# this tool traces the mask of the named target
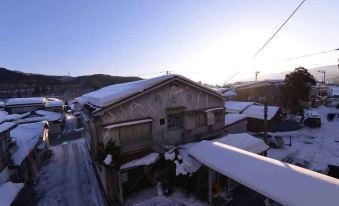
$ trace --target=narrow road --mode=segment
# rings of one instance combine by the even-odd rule
[[[42,170],[39,178],[38,179],[38,183],[35,189],[37,193],[38,201],[37,205],[46,206],[99,206],[104,206],[105,204],[92,166],[90,160],[90,158],[87,152],[84,139],[80,139],[64,144],[51,147],[53,155],[47,164]]]

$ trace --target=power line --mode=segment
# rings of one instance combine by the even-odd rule
[[[252,58],[253,60],[267,45],[275,36],[285,25],[297,11],[302,5],[306,0],[303,0],[298,6],[292,13],[278,29],[268,40],[255,54]],[[238,71],[234,73],[235,74],[231,76],[225,83],[228,83],[230,81],[236,76],[240,73],[241,69],[238,70]]]
[[[266,46],[275,36],[284,26],[291,18],[298,10],[306,0],[303,0],[298,6],[292,13],[285,21],[278,29],[268,40],[255,54],[253,57],[254,59]]]
[[[296,59],[308,57],[318,55],[327,53],[334,52],[339,50],[339,48],[337,49],[333,49],[319,52],[310,54],[302,55],[303,56],[292,57],[280,60],[281,61],[288,61]]]

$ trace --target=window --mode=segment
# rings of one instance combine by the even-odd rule
[[[195,119],[195,124],[197,128],[200,127],[201,127],[206,125],[206,118],[205,113],[200,112],[196,114]]]
[[[142,124],[130,126],[122,127],[119,130],[119,136],[120,144],[123,145],[131,144],[145,141],[151,138],[151,124],[147,123],[148,124]]]
[[[181,128],[183,127],[183,122],[182,113],[177,113],[175,114],[169,114],[167,115],[168,129],[172,129]]]

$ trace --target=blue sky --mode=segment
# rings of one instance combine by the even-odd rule
[[[212,83],[222,83],[237,71],[241,71],[235,80],[251,77],[256,69],[264,73],[274,73],[292,69],[297,66],[311,67],[337,63],[339,52],[291,61],[277,61],[287,58],[332,49],[339,48],[339,1],[327,0],[307,0],[301,8],[286,26],[255,60],[250,60],[253,55],[285,20],[301,1],[297,0],[273,1],[269,0],[187,1],[178,0],[166,1],[137,0],[133,1],[93,1],[39,0],[7,1],[1,0],[0,13],[1,30],[0,35],[0,66],[27,72],[61,75],[71,74],[71,76],[99,73],[115,75],[141,75],[146,78],[167,69],[194,79]]]

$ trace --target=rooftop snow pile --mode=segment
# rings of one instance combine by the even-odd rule
[[[243,111],[243,115],[244,114],[251,118],[259,119],[263,120],[264,118],[264,106],[258,105],[251,105],[251,106],[247,108],[247,109]],[[277,113],[279,111],[279,107],[273,106],[268,106],[267,109],[267,120],[271,120]]]
[[[250,106],[256,104],[253,102],[248,102],[232,101],[225,101],[225,104],[226,112],[240,113],[246,109]]]
[[[20,119],[15,122],[20,123],[27,123],[31,122],[46,121],[51,122],[56,121],[60,121],[63,119],[63,115],[61,113],[48,111],[42,110],[37,110],[32,113],[32,116],[27,116],[27,118]]]
[[[11,122],[3,122],[5,123],[0,123],[0,133],[1,133],[11,128],[16,125],[15,123]]]
[[[32,149],[36,146],[40,139],[43,135],[44,127],[46,123],[44,122],[37,122],[35,123],[23,124],[19,125],[14,129],[10,131],[10,135],[12,139],[16,142],[17,147],[17,151],[15,151],[13,155],[12,153],[13,161],[14,165],[15,165],[19,166],[24,159],[25,159]]]
[[[32,97],[30,98],[16,98],[8,99],[5,104],[6,106],[23,105],[40,104],[45,104],[47,101],[47,99],[43,97]]]
[[[126,163],[122,165],[121,164],[120,170],[128,169],[134,167],[145,165],[150,165],[154,163],[158,160],[159,156],[159,154],[157,153],[151,153],[139,159],[134,160]]]
[[[108,86],[103,88],[96,91],[85,94],[78,98],[78,102],[83,105],[89,103],[97,107],[104,107],[112,104],[118,101],[135,94],[143,91],[157,84],[169,79],[176,77],[178,75],[165,75],[154,78],[136,81]]]
[[[56,98],[47,98],[47,105],[46,103],[45,107],[60,107],[64,105],[64,101],[61,100]]]
[[[225,115],[225,126],[228,126],[233,124],[239,121],[246,119],[248,117],[244,114],[233,113],[229,113]]]
[[[0,206],[10,206],[15,199],[17,195],[24,186],[24,184],[22,183],[17,183],[7,182],[1,185],[0,186]]]
[[[324,205],[324,203],[328,206],[334,206],[338,205],[339,199],[339,180],[334,178],[330,177],[299,167],[276,160],[255,154],[227,145],[218,142],[202,141],[191,148],[189,152],[194,158],[216,171],[262,194],[283,205],[313,206]]]
[[[225,144],[241,149],[254,153],[259,154],[269,149],[269,148],[268,144],[267,146],[264,141],[246,133],[242,133],[238,134],[229,134],[213,141],[218,142]]]

